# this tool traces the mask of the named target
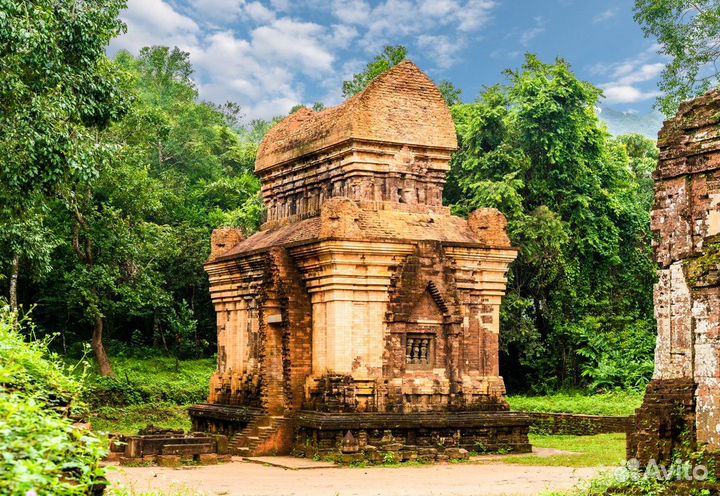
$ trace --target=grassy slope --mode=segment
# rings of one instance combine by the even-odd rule
[[[625,416],[632,415],[637,408],[641,405],[644,393],[632,391],[618,391],[609,393],[590,395],[585,395],[578,393],[561,393],[545,396],[511,396],[507,398],[513,410],[519,411],[534,412],[568,413],[594,415],[612,415]]]
[[[95,431],[133,435],[150,424],[157,427],[167,429],[190,431],[191,424],[187,411],[188,405],[179,405],[161,402],[121,407],[103,406],[93,411],[88,418]]]
[[[97,405],[117,406],[121,405],[166,402],[177,404],[191,404],[206,401],[210,377],[215,369],[215,359],[211,358],[181,361],[166,357],[155,357],[143,359],[116,357],[111,360],[117,379],[113,381],[93,374],[90,378],[91,394],[89,401]]]
[[[214,358],[180,361],[168,357],[136,358],[113,357],[111,361],[117,377],[115,381],[100,378],[93,374],[90,378],[92,392],[89,401],[94,404],[89,419],[95,430],[116,433],[133,434],[150,424],[160,428],[190,430],[191,426],[187,411],[187,407],[195,403],[203,402],[207,399],[209,379],[215,369],[216,363]]]

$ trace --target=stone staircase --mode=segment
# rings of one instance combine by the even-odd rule
[[[240,432],[235,434],[230,440],[228,444],[228,450],[231,455],[242,456],[258,456],[275,454],[275,444],[273,438],[281,434],[282,430],[288,427],[288,419],[283,416],[275,416],[268,415],[256,417],[248,423],[246,427]]]

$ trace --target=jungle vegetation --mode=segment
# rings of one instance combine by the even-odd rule
[[[114,376],[112,356],[153,355],[182,359],[210,357],[214,354],[215,321],[202,264],[208,257],[210,232],[217,227],[241,227],[248,235],[258,229],[264,213],[253,165],[258,145],[277,119],[248,121],[236,103],[212,104],[199,99],[189,55],[174,47],[150,46],[135,54],[120,52],[112,61],[104,53],[109,40],[125,29],[117,17],[123,1],[109,0],[79,3],[74,11],[54,8],[53,1],[19,2],[0,0],[0,149],[0,289],[12,311],[33,316],[38,335],[58,333],[51,346],[66,356],[81,356],[84,345],[90,342],[101,376]],[[652,141],[637,135],[612,137],[595,112],[602,91],[577,78],[565,60],[543,61],[529,54],[523,65],[498,76],[499,84],[485,89],[470,103],[461,103],[459,90],[445,80],[438,84],[456,120],[460,148],[453,159],[444,199],[458,216],[480,207],[497,207],[508,217],[511,239],[521,252],[510,273],[509,291],[503,307],[502,370],[511,391],[540,392],[574,388],[609,390],[618,387],[642,388],[651,375],[655,325],[652,312],[653,263],[651,256],[649,217],[657,149]],[[682,2],[636,1],[637,19],[683,67],[706,66],[713,53],[688,61],[686,57],[699,53],[700,34],[681,39],[671,33]],[[361,91],[371,80],[408,56],[403,46],[389,46],[342,86],[345,97]],[[701,12],[682,18],[695,24],[691,33],[716,33],[717,16]],[[669,82],[666,95],[683,98],[691,94]],[[708,1],[693,4],[716,13],[716,4]]]

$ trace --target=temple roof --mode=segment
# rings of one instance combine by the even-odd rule
[[[271,229],[258,232],[239,243],[218,257],[217,260],[225,260],[239,257],[249,253],[268,249],[274,246],[284,246],[330,239],[338,236],[344,239],[356,239],[366,241],[385,241],[406,242],[410,240],[429,240],[452,244],[466,244],[488,248],[513,249],[505,233],[506,222],[500,213],[493,209],[480,209],[494,213],[486,214],[488,221],[496,228],[487,230],[487,226],[480,226],[480,232],[463,218],[444,214],[432,213],[421,214],[388,210],[380,211],[357,209],[355,215],[341,214],[345,217],[355,217],[352,221],[357,227],[357,232],[353,234],[345,232],[341,234],[331,229],[323,230],[323,219],[319,216]]]
[[[268,132],[258,151],[255,168],[258,172],[318,151],[324,148],[352,139],[359,139],[452,149],[457,149],[456,131],[449,108],[433,81],[410,61],[404,61],[371,82],[366,89],[338,106],[319,112],[304,108],[287,117]]]

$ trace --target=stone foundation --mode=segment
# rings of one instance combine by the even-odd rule
[[[264,416],[262,409],[242,406],[234,406],[210,404],[199,404],[189,408],[189,414],[191,418],[193,431],[225,435],[231,437],[242,430],[255,419],[260,418]]]
[[[223,435],[196,432],[192,434],[185,434],[181,432],[156,430],[151,434],[141,434],[134,436],[120,436],[111,439],[108,461],[119,461],[121,465],[145,465],[176,466],[186,463],[215,464],[219,461],[229,461],[228,450],[228,438]]]
[[[360,414],[336,414],[302,411],[296,417],[297,427],[294,454],[307,457],[329,457],[341,462],[369,461],[376,464],[390,461],[437,461],[466,458],[469,452],[484,452],[505,451],[519,453],[531,452],[531,447],[528,441],[529,419],[525,414],[505,412],[452,412],[397,414],[368,413]]]
[[[671,463],[673,449],[685,444],[687,448],[695,449],[695,434],[694,419],[695,400],[694,396],[695,384],[690,379],[677,379],[673,380],[654,380],[648,385],[643,404],[637,411],[633,419],[632,428],[627,437],[627,458],[640,460],[643,465],[652,459],[659,463]]]

